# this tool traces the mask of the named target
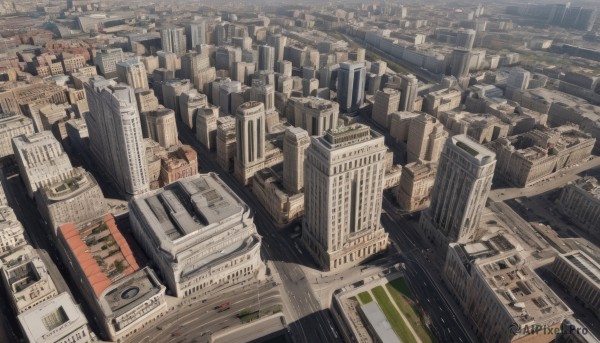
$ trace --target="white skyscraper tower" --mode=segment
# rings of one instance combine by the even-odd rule
[[[312,136],[311,143],[306,152],[305,173],[304,178],[305,212],[302,237],[303,242],[311,254],[325,270],[343,269],[353,266],[387,248],[388,236],[380,224],[387,148],[384,143],[384,136],[361,124],[356,124],[349,126],[342,126],[333,130],[327,130],[323,136]]]
[[[119,82],[125,83],[129,85],[135,89],[149,89],[147,74],[145,66],[139,58],[134,58],[129,60],[117,63],[116,68],[117,73]]]
[[[107,80],[102,77],[93,77],[85,86],[90,112],[85,118],[89,133],[90,149],[97,163],[104,169],[106,173],[114,178],[120,190],[128,195],[136,195],[144,193],[148,190],[149,185],[141,125],[134,91],[130,86],[119,84],[112,80]]]
[[[263,168],[265,156],[265,136],[266,132],[265,125],[265,105],[261,102],[250,101],[239,106],[236,112],[236,141],[235,174],[244,183],[248,182],[255,172]]]
[[[475,239],[476,230],[491,187],[496,161],[495,153],[470,139],[465,135],[456,135],[447,140],[440,158],[430,206],[421,216],[420,226],[427,236],[440,246],[442,252],[446,251],[447,244],[453,242],[466,243]]]

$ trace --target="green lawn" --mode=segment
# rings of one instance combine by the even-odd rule
[[[381,285],[372,289],[371,291],[394,331],[396,333],[403,343],[416,343],[416,341],[409,329],[407,325],[391,302],[385,291]]]
[[[398,307],[399,308],[423,343],[432,343],[437,342],[428,327],[424,324],[423,320],[415,310],[409,301],[412,297],[412,292],[402,277],[389,282],[386,286],[393,299]]]
[[[364,305],[365,304],[367,304],[373,301],[372,297],[371,297],[370,293],[366,292],[362,292],[357,295],[360,303]]]

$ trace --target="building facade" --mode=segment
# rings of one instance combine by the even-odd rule
[[[163,107],[153,111],[145,112],[143,117],[146,125],[146,129],[149,137],[165,148],[168,148],[179,143],[175,116],[175,112],[173,110]]]
[[[474,239],[482,211],[485,206],[491,187],[496,163],[495,154],[491,151],[468,138],[465,134],[448,138],[439,161],[434,187],[432,191],[430,207],[421,214],[419,226],[423,233],[444,251],[450,242],[466,243]]]
[[[287,102],[285,112],[289,123],[295,126],[306,130],[310,136],[319,135],[323,134],[327,130],[338,128],[339,111],[339,104],[335,102],[315,97],[308,97],[304,98],[296,97],[290,97]]]
[[[564,187],[557,202],[562,212],[584,229],[592,234],[597,234],[598,227],[596,223],[600,223],[600,184],[599,180],[593,177],[584,177],[568,184]]]
[[[119,82],[128,84],[130,86],[135,90],[139,89],[148,90],[149,88],[147,73],[144,63],[138,58],[133,58],[116,64],[116,70]]]
[[[401,94],[400,92],[394,89],[390,88],[385,88],[377,92],[375,96],[375,100],[372,111],[372,119],[383,128],[388,129],[389,127],[389,115],[392,113],[397,111],[399,106]]]
[[[23,226],[17,218],[12,208],[6,205],[0,205],[0,256],[2,256],[17,248],[27,244],[24,234],[25,232]]]
[[[431,198],[431,194],[435,181],[437,169],[437,163],[431,162],[419,162],[407,163],[402,169],[402,173],[399,187],[396,188],[396,199],[401,210],[409,212],[413,212],[423,210],[429,206]]]
[[[304,187],[304,166],[306,155],[306,150],[310,144],[310,137],[307,131],[297,127],[292,127],[285,130],[283,149],[284,156],[283,169],[283,187],[289,192],[294,193],[298,193],[302,191]]]
[[[13,150],[12,139],[17,136],[24,135],[28,136],[34,134],[34,127],[31,119],[22,115],[20,115],[15,112],[7,112],[5,113],[0,113],[0,159],[14,154]]]
[[[337,91],[338,101],[340,105],[340,110],[345,113],[353,113],[357,111],[361,108],[364,102],[366,75],[366,66],[364,62],[359,62],[351,63],[345,62],[340,64],[340,68],[338,71],[338,87]]]
[[[388,237],[380,224],[380,220],[386,163],[386,148],[383,136],[363,125],[355,124],[326,131],[324,136],[311,138],[311,143],[306,152],[306,159],[304,180],[305,208],[302,236],[303,243],[316,261],[324,270],[338,270],[355,265],[374,255],[387,249]]]
[[[204,145],[207,149],[212,150],[216,150],[217,123],[219,116],[219,108],[211,105],[204,108],[199,109],[196,118],[196,137],[200,143]]]
[[[128,195],[136,195],[147,191],[149,186],[144,150],[143,135],[134,92],[132,88],[101,77],[94,77],[85,86],[91,113],[85,117],[89,133],[90,147],[91,152],[96,161],[117,184],[120,191]]]
[[[235,176],[244,184],[248,184],[254,173],[263,168],[265,159],[265,134],[266,136],[265,109],[264,104],[260,102],[246,102],[239,107],[236,112],[236,143]]]

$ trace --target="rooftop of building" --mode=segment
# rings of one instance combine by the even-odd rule
[[[35,133],[28,135],[23,135],[13,138],[16,145],[21,146],[41,146],[49,144],[60,144],[52,133],[51,131],[43,131]]]
[[[579,250],[576,250],[557,256],[575,269],[581,274],[585,276],[591,283],[595,285],[596,289],[600,289],[600,264],[589,256],[584,252]]]
[[[174,241],[192,233],[200,230],[212,224],[216,224],[228,218],[240,215],[248,208],[216,175],[217,174],[201,174],[179,180],[152,193],[136,197],[134,202],[146,205],[141,208],[144,216],[153,217],[159,225],[152,225],[152,229],[169,241]]]
[[[451,247],[457,251],[465,263],[470,263],[479,273],[493,292],[498,300],[517,323],[522,325],[540,323],[552,318],[558,318],[570,313],[570,309],[561,300],[539,277],[529,266],[522,254],[522,248],[509,236],[500,233],[487,239],[465,244],[452,244]]]
[[[87,319],[68,292],[63,292],[55,297],[45,301],[31,309],[17,316],[25,334],[25,338],[30,342],[35,343],[53,343],[59,341],[69,333],[77,330],[88,323]]]
[[[43,279],[47,279],[50,284],[45,291],[50,292],[56,289],[49,275],[47,268],[37,252],[29,245],[25,245],[0,258],[0,265],[2,269],[3,276],[6,280],[10,287],[9,293],[15,296],[16,293],[24,292],[30,287]],[[27,301],[25,297],[15,297],[18,307],[22,307],[17,303]]]
[[[92,174],[86,171],[82,168],[77,168],[77,170],[73,176],[46,186],[41,190],[50,201],[61,201],[72,197],[80,193],[97,185],[96,181]]]
[[[104,290],[119,280],[139,269],[138,264],[129,245],[117,227],[113,215],[107,215],[100,219],[77,229],[72,223],[62,225],[59,229],[60,235],[65,241],[81,268],[85,273],[87,280],[95,292],[96,297],[100,297]]]
[[[15,213],[11,207],[7,206],[0,206],[0,231],[2,231],[9,228],[17,227],[21,227],[21,225]]]
[[[495,153],[478,143],[474,141],[469,138],[464,134],[458,135],[453,136],[448,140],[454,145],[461,149],[460,150],[465,152],[482,163],[486,163],[491,162],[495,160]]]
[[[33,124],[32,120],[26,116],[20,115],[14,112],[9,112],[5,113],[0,113],[0,130],[8,129],[25,126]]]
[[[368,126],[361,124],[353,124],[349,125],[343,125],[336,128],[327,130],[323,136],[315,138],[330,149],[336,149],[352,145],[371,140],[371,139],[383,136],[381,134],[373,130]]]
[[[428,162],[419,161],[415,162],[412,162],[405,165],[402,169],[402,173],[407,173],[414,177],[424,177],[428,175],[435,176],[437,169],[437,163],[433,162]]]
[[[401,341],[395,333],[385,315],[379,306],[377,302],[374,301],[367,304],[359,306],[362,312],[373,329],[381,342],[392,343],[401,343]]]

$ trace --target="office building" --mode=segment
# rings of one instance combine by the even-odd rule
[[[162,51],[174,53],[179,57],[183,56],[186,51],[186,37],[184,28],[171,27],[167,28],[161,29],[160,34],[161,37]]]
[[[210,67],[209,55],[208,52],[202,53],[188,52],[181,57],[181,74],[183,78],[191,80],[195,80],[194,79],[199,71]]]
[[[322,135],[326,130],[338,128],[339,111],[340,105],[335,102],[315,97],[308,97],[304,98],[294,97],[290,97],[287,103],[285,112],[288,122],[293,125],[301,128],[307,131],[309,136]]]
[[[589,176],[568,183],[562,190],[558,203],[561,211],[573,221],[585,230],[594,235],[598,233],[598,229],[597,225],[600,221],[600,184],[599,179]]]
[[[33,121],[29,118],[14,112],[7,112],[5,113],[0,113],[0,159],[14,154],[13,150],[12,139],[17,136],[24,135],[28,136],[34,133]]]
[[[266,133],[265,112],[265,107],[263,103],[259,102],[246,102],[239,107],[236,112],[236,147],[235,170],[236,177],[244,184],[248,184],[255,172],[263,168],[265,157],[265,137]]]
[[[378,90],[375,95],[375,100],[372,111],[372,119],[378,124],[385,129],[389,129],[389,115],[392,113],[397,111],[399,106],[401,96],[400,92],[394,89],[390,88],[385,88],[380,91]]]
[[[279,62],[283,61],[284,57],[284,50],[287,44],[287,37],[281,34],[274,34],[268,38],[269,45],[273,47],[274,49],[274,58],[275,62]],[[281,69],[280,72],[282,72]]]
[[[437,164],[433,162],[425,162],[419,161],[406,164],[402,169],[402,173],[400,183],[395,192],[396,199],[401,210],[408,212],[413,212],[423,210],[429,206],[431,198],[431,194],[435,181],[437,169]]]
[[[196,137],[200,143],[204,145],[207,149],[212,150],[216,150],[217,121],[219,118],[219,108],[211,105],[204,108],[199,109],[196,118]]]
[[[473,47],[475,40],[476,35],[476,31],[472,29],[462,29],[462,28],[457,31],[456,38],[456,46],[463,49],[467,50],[471,50]]]
[[[54,128],[54,124],[62,120],[68,119],[66,109],[71,107],[67,105],[48,104],[38,109],[38,115],[41,125],[40,129],[45,130],[52,131]]]
[[[205,298],[223,289],[242,282],[253,282],[264,267],[260,255],[261,240],[253,222],[250,208],[213,172],[182,179],[168,186],[135,198],[130,203],[130,217],[133,233],[146,253],[157,265],[170,291],[176,296],[182,298],[193,295]]]
[[[29,197],[33,198],[37,190],[44,186],[65,179],[73,174],[73,168],[67,154],[63,149],[61,144],[53,135],[50,131],[42,131],[42,132],[26,136],[22,135],[14,138],[12,143],[16,161],[19,167],[20,173],[27,190]]]
[[[149,89],[147,73],[144,63],[143,64],[139,58],[134,58],[121,62],[117,63],[116,70],[119,82],[128,84],[130,86],[135,90],[141,89],[145,90]]]
[[[94,341],[93,334],[88,325],[87,319],[77,303],[75,303],[69,292],[63,292],[55,297],[42,303],[36,307],[22,313],[17,316],[18,322],[26,340],[31,343],[57,343],[67,342],[90,343]]]
[[[297,127],[290,127],[285,131],[283,147],[284,158],[283,169],[283,186],[286,191],[293,193],[298,193],[302,191],[304,187],[304,164],[306,156],[306,150],[310,144],[310,137],[307,131]]]
[[[260,170],[254,174],[252,182],[252,191],[256,196],[258,200],[277,224],[282,225],[287,224],[300,217],[304,212],[304,194],[289,192],[283,187],[282,182],[281,170],[280,165],[272,168],[265,168]]]
[[[425,235],[444,251],[449,243],[453,242],[466,243],[474,240],[482,211],[485,206],[491,188],[496,162],[496,156],[493,152],[473,141],[465,135],[456,135],[447,140],[439,160],[435,183],[432,191],[430,207],[421,215],[419,227]]]
[[[234,62],[242,62],[242,52],[240,48],[235,48],[231,46],[222,46],[216,49],[215,58],[215,66],[216,70],[225,70],[230,71]]]
[[[412,73],[407,75],[401,75],[400,85],[400,89],[401,97],[399,105],[399,111],[413,112],[418,109],[415,108],[415,103],[417,99],[418,91],[418,80]]]
[[[175,114],[173,110],[162,107],[154,111],[146,112],[144,113],[144,117],[147,128],[148,137],[157,142],[165,149],[178,144],[178,135],[176,123]]]
[[[469,50],[463,49],[454,49],[452,52],[451,59],[450,74],[458,79],[464,78],[469,75],[469,72],[471,53]]]
[[[63,58],[62,60],[63,68],[65,73],[69,74],[73,72],[78,69],[86,66],[86,61],[84,56],[80,55],[72,55],[71,57]]]
[[[187,125],[190,129],[194,129],[194,124],[196,121],[196,116],[200,110],[208,105],[208,101],[206,95],[199,92],[196,89],[192,88],[182,92],[179,97],[179,102],[180,114],[182,122]]]
[[[431,161],[436,162],[441,154],[443,146],[447,139],[448,135],[440,121],[433,116],[423,113],[412,119],[409,130],[406,148],[408,163],[420,161]]]
[[[356,265],[368,258],[387,249],[388,237],[380,224],[380,220],[386,163],[386,147],[382,135],[361,124],[355,124],[326,131],[324,135],[311,137],[311,143],[306,152],[304,183],[305,205],[305,215],[303,224],[302,239],[307,249],[320,266],[325,270],[337,270]]]
[[[5,203],[0,205],[0,257],[19,247],[27,244],[24,234],[25,232],[23,227],[11,207],[10,207]]]
[[[96,162],[115,182],[119,190],[127,195],[133,195],[140,194],[148,190],[148,181],[141,124],[134,93],[131,87],[98,77],[94,77],[85,86],[90,109],[90,113],[85,117],[89,133],[90,151]]]
[[[195,50],[197,47],[207,43],[206,40],[206,35],[207,23],[204,19],[196,22],[192,22],[185,25],[185,32],[187,40],[187,50]]]
[[[154,91],[148,89],[148,90],[137,89],[135,92],[136,101],[138,106],[138,110],[140,114],[146,112],[156,110],[159,106],[159,102],[157,97],[155,96]]]
[[[101,75],[108,79],[111,78],[117,77],[117,69],[116,65],[124,60],[123,52],[121,48],[104,48],[96,53],[95,64],[98,68]]]
[[[271,46],[267,45],[258,45],[258,70],[261,71],[274,72],[275,54],[275,48]]]
[[[157,56],[159,61],[159,68],[154,69],[153,75],[155,75],[154,79],[156,82],[157,78],[156,77],[157,73],[166,70],[165,77],[160,80],[165,81],[174,78],[175,73],[177,69],[180,69],[181,61],[177,54],[175,52],[161,51],[163,50],[157,52]]]
[[[185,92],[190,90],[194,87],[189,80],[177,79],[167,80],[162,86],[163,104],[166,108],[168,108],[174,111],[176,116],[182,119],[181,115],[180,100],[180,96]],[[186,120],[186,125],[188,122]]]
[[[575,250],[570,252],[556,256],[553,262],[550,266],[550,270],[555,277],[568,291],[570,295],[581,301],[585,307],[591,310],[596,316],[600,316],[600,264],[583,251]]]
[[[216,94],[218,95],[218,103],[215,101],[214,92],[213,95],[213,104],[218,104],[221,112],[221,114],[226,115],[235,114],[237,108],[233,99],[233,93],[242,93],[242,87],[241,82],[237,81],[233,81],[229,79],[225,79],[223,82],[219,82]],[[213,82],[213,92],[214,90],[215,85]]]
[[[442,276],[445,283],[458,302],[463,312],[467,314],[472,321],[475,332],[482,342],[492,342],[506,343],[531,339],[531,329],[536,327],[549,328],[558,327],[563,320],[573,313],[553,291],[540,278],[528,263],[527,254],[513,236],[501,233],[467,244],[451,243],[446,256]],[[540,333],[539,337],[548,340],[555,339],[553,334],[551,338]],[[512,327],[523,328],[521,331],[511,330]],[[526,325],[530,330],[525,331]]]
[[[234,163],[236,147],[236,119],[232,116],[224,116],[217,119],[217,133],[216,144],[217,162],[225,171],[234,172]]]
[[[5,292],[9,295],[5,299],[18,315],[33,308],[58,295],[58,291],[55,284],[50,275],[46,266],[36,250],[31,245],[25,245],[14,250],[0,258],[0,262],[1,276]]]
[[[75,227],[72,223],[61,225],[58,231],[57,248],[66,267],[87,303],[100,330],[99,334],[104,341],[122,342],[141,328],[146,326],[165,314],[168,309],[165,297],[166,287],[160,283],[153,270],[148,267],[140,268],[130,247],[118,228],[112,215],[107,215],[84,225]]]
[[[78,225],[99,217],[109,212],[108,205],[98,184],[93,175],[80,167],[75,169],[72,176],[63,180],[41,187],[36,195],[36,201],[38,209],[47,226],[51,228],[55,234],[60,225],[66,223],[74,223]]]
[[[364,62],[349,63],[345,62],[340,64],[340,68],[338,72],[338,87],[337,91],[338,101],[340,105],[340,110],[345,113],[354,113],[363,105],[364,99],[366,76],[366,66]]]

